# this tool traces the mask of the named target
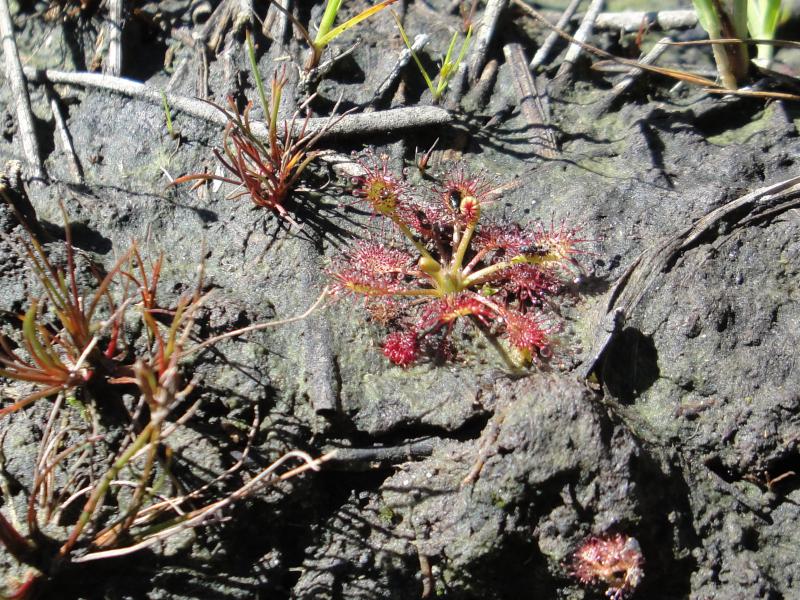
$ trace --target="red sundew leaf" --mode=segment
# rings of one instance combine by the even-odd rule
[[[563,288],[563,282],[549,269],[524,263],[514,264],[499,272],[488,281],[505,292],[525,302],[535,302],[549,296],[557,295]]]
[[[534,233],[534,243],[539,247],[545,250],[558,259],[553,262],[570,263],[574,263],[576,255],[586,254],[586,251],[579,246],[591,240],[580,237],[580,228],[576,227],[568,227],[563,221],[557,228],[552,222],[547,229],[543,224],[539,224]]]
[[[511,345],[520,350],[532,353],[537,352],[546,351],[549,345],[549,337],[550,330],[545,326],[545,322],[540,315],[529,313],[524,314],[509,310],[505,315],[506,327],[506,334]]]
[[[498,316],[496,312],[484,303],[477,299],[474,295],[465,293],[455,297],[453,300],[448,301],[445,310],[439,315],[439,323],[449,323],[459,318],[470,316],[475,317],[488,326],[491,318]]]
[[[467,197],[475,197],[481,205],[488,202],[490,193],[493,189],[494,184],[484,177],[472,174],[467,171],[463,164],[458,164],[455,168],[449,171],[441,186],[437,186],[435,190],[442,204],[455,213],[458,213],[461,200]]]
[[[419,351],[419,346],[416,332],[411,330],[390,333],[385,339],[383,347],[383,353],[391,362],[399,366],[404,367],[411,365],[417,358]]]
[[[518,254],[535,243],[535,236],[531,232],[523,231],[518,225],[500,224],[492,224],[481,227],[476,233],[472,245],[473,249],[477,252],[487,252],[495,250],[502,250],[509,254]]]
[[[404,250],[388,247],[378,243],[361,241],[348,254],[348,262],[355,267],[375,275],[390,274],[405,274],[413,264],[414,260],[413,256]]]

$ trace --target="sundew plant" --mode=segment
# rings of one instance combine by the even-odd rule
[[[357,242],[329,269],[337,294],[362,298],[373,320],[391,329],[383,343],[383,354],[396,365],[409,366],[425,354],[447,359],[455,354],[449,335],[461,324],[475,326],[488,337],[511,365],[518,368],[551,355],[551,336],[559,326],[548,305],[565,290],[580,251],[579,230],[564,225],[527,227],[497,219],[487,222],[484,214],[489,211],[491,187],[486,181],[469,175],[463,168],[457,168],[439,185],[420,193],[390,171],[385,157],[373,158],[363,161],[366,174],[356,180],[355,195],[368,204],[376,217],[387,222],[372,239]]]

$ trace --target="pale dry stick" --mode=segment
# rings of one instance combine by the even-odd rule
[[[201,31],[201,39],[206,45],[209,51],[216,53],[225,36],[226,31],[237,13],[238,4],[238,0],[223,0],[220,4]]]
[[[326,117],[308,119],[305,134],[320,134],[320,139],[369,135],[413,128],[434,127],[452,122],[453,116],[445,109],[433,106],[416,106],[368,113],[348,114],[341,117],[337,123],[331,126],[331,119]],[[109,90],[134,98],[162,105],[163,99],[161,91],[136,81],[93,73],[75,73],[51,70],[26,69],[31,81],[65,84]],[[176,94],[165,94],[170,108],[225,127],[228,121],[223,113],[209,103]],[[260,122],[251,124],[253,132],[259,136],[267,136],[267,126]],[[278,124],[280,130],[292,123],[290,119]],[[303,123],[296,123],[298,130]]]
[[[644,72],[641,68],[633,67],[628,71],[628,75],[613,87],[605,103],[609,105],[612,103],[632,85]],[[649,65],[654,64],[669,47],[670,37],[665,37],[660,39],[640,61],[642,64]]]
[[[692,10],[665,10],[648,12],[636,11],[614,12],[602,12],[598,14],[594,26],[594,30],[617,30],[625,32],[638,32],[644,23],[649,30],[657,30],[666,31],[673,30],[690,29],[696,26],[698,22],[696,12]]]
[[[198,97],[206,98],[208,87],[207,82],[207,49],[215,52],[224,31],[232,18],[233,12],[236,7],[234,0],[222,0],[205,23],[196,34],[184,33],[179,29],[172,32],[173,37],[185,45],[195,50],[196,55],[199,59],[201,72],[197,85]],[[179,82],[194,57],[188,56],[177,66],[167,85],[167,91],[172,90]]]
[[[402,71],[412,58],[412,54],[419,54],[430,39],[429,34],[418,34],[412,43],[411,49],[405,47],[399,56],[392,70],[376,90],[370,102],[370,107],[374,107],[378,103],[385,101],[387,96],[401,75]],[[367,111],[372,111],[374,108],[368,108]]]
[[[107,59],[103,66],[103,72],[106,74],[119,77],[122,73],[123,53],[123,46],[122,42],[123,34],[124,20],[123,16],[124,10],[124,0],[108,0],[108,8],[109,16],[106,27],[109,44]]]
[[[366,170],[362,164],[354,160],[352,156],[340,153],[332,152],[326,152],[318,157],[319,161],[325,163],[339,176],[349,178],[359,177],[366,174]]]
[[[294,450],[281,457],[255,477],[225,498],[189,513],[180,518],[176,524],[160,530],[139,542],[128,547],[91,553],[78,558],[72,559],[73,563],[84,562],[127,555],[150,546],[184,530],[200,526],[212,518],[214,514],[223,510],[237,501],[249,496],[255,487],[261,484],[268,485],[283,481],[309,470],[319,470],[320,466],[335,456],[335,451],[326,454],[316,459],[311,458],[306,452]],[[269,478],[279,466],[291,458],[298,458],[304,461],[302,465],[277,476]]]
[[[49,87],[46,91],[49,101],[62,151],[66,155],[69,168],[74,180],[73,183],[81,184],[84,180],[83,173],[77,158],[69,131],[65,120],[61,110],[60,101],[56,93]]]
[[[594,22],[603,7],[604,0],[592,0],[592,1],[579,27],[574,36],[575,40],[585,43],[592,33]],[[567,75],[571,70],[575,62],[581,54],[582,46],[573,42],[568,48],[563,61],[556,74],[556,78],[563,77]]]
[[[22,146],[30,171],[32,178],[40,180],[46,179],[46,174],[42,162],[38,143],[35,132],[34,121],[27,89],[25,75],[19,57],[14,35],[13,24],[7,0],[0,0],[0,34],[4,58],[6,79],[10,86],[16,107],[18,129],[22,142]]]
[[[494,37],[500,17],[507,7],[509,0],[488,0],[480,24],[476,33],[473,47],[468,60],[468,77],[473,84],[478,78],[486,63],[488,51]]]
[[[422,586],[421,599],[431,598],[435,591],[435,581],[430,562],[427,556],[422,553],[418,547],[417,548],[420,569],[420,573],[422,577]]]
[[[536,148],[539,155],[546,158],[555,158],[559,155],[557,141],[550,125],[549,114],[533,78],[522,47],[517,43],[505,44],[503,50],[507,63],[511,69],[520,108],[526,121],[531,127],[531,142]]]
[[[290,20],[288,14],[292,11],[291,0],[282,0],[284,12],[277,8],[275,2],[271,2],[266,16],[262,24],[262,33],[282,46],[285,43],[290,24]]]
[[[551,50],[558,40],[559,36],[557,31],[551,31],[547,36],[542,44],[534,55],[529,65],[530,70],[533,71],[541,65],[545,63]],[[566,8],[557,22],[555,26],[559,29],[564,29],[572,18],[580,4],[584,0],[572,0]]]
[[[579,45],[587,52],[594,55],[608,60],[616,64],[639,68],[645,71],[697,85],[705,86],[705,92],[744,95],[757,95],[761,97],[767,97],[765,93],[750,92],[743,90],[731,91],[721,87],[710,79],[682,71],[651,65],[644,65],[634,60],[618,57],[606,51],[579,40],[563,30],[558,29],[553,25],[538,11],[521,0],[510,0],[517,6],[531,17],[550,29],[558,32],[560,36],[572,43]],[[800,100],[800,97],[789,94],[770,92],[768,98]]]

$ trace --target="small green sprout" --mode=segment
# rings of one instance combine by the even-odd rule
[[[305,66],[306,71],[311,71],[318,65],[325,47],[341,34],[357,25],[368,18],[384,9],[397,0],[383,0],[365,10],[338,26],[334,27],[335,22],[342,4],[343,0],[328,0],[316,35],[313,39],[304,25],[286,8],[273,0],[270,4],[285,15],[293,24],[303,38],[308,44],[312,52]]]
[[[434,102],[438,102],[446,91],[451,80],[456,73],[464,58],[470,42],[473,29],[471,24],[468,28],[464,39],[461,44],[458,54],[453,61],[453,56],[458,38],[458,32],[454,32],[444,58],[439,68],[438,74],[432,79],[414,50],[397,14],[393,12],[399,30],[403,40],[409,50],[423,77],[433,97]]]
[[[760,40],[773,40],[777,29],[787,8],[782,8],[782,0],[751,0],[748,6],[747,22],[749,31],[752,38]],[[760,66],[768,68],[772,61],[774,49],[772,44],[757,44],[757,58],[753,60]]]
[[[306,41],[311,49],[311,54],[306,65],[306,70],[310,71],[318,65],[325,47],[341,34],[392,4],[397,0],[383,0],[365,10],[338,26],[334,27],[343,0],[327,0],[326,6],[316,36],[312,39],[308,31],[289,10],[273,0],[271,4],[289,18]]]
[[[176,139],[180,137],[179,133],[176,132],[174,128],[171,114],[171,110],[169,106],[166,94],[163,91],[161,92],[162,102],[165,114],[165,119],[167,131],[172,139]]]
[[[397,0],[384,0],[370,7],[338,26],[334,27],[335,21],[342,4],[343,0],[328,0],[316,35],[312,44],[312,66],[316,66],[325,47],[338,36],[350,29],[364,20],[377,13],[396,1]]]

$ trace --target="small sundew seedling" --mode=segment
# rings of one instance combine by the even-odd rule
[[[644,559],[639,544],[635,538],[621,534],[592,536],[583,542],[573,555],[570,569],[573,575],[586,585],[603,584],[607,586],[606,595],[612,600],[621,600],[632,594],[644,577]]]
[[[441,184],[430,191],[431,200],[420,199],[402,179],[391,173],[385,157],[363,161],[365,175],[356,179],[355,195],[369,206],[376,218],[386,219],[392,226],[380,229],[382,238],[391,238],[390,231],[397,231],[407,243],[399,246],[390,239],[357,242],[330,270],[335,292],[362,297],[373,320],[393,328],[384,341],[383,353],[394,365],[409,366],[425,352],[434,352],[445,358],[453,354],[448,339],[456,324],[469,321],[494,340],[499,336],[507,346],[496,345],[514,369],[550,355],[550,335],[556,327],[545,313],[546,299],[561,293],[570,266],[575,264],[575,256],[581,252],[578,231],[565,226],[545,228],[541,226],[525,229],[513,223],[480,224],[492,190],[490,184],[457,168]]]
[[[438,73],[432,78],[424,67],[421,61],[414,50],[411,43],[398,15],[393,12],[394,17],[403,40],[409,50],[433,97],[434,103],[438,102],[446,91],[452,78],[456,73],[464,58],[470,42],[473,29],[471,24],[467,26],[466,33],[459,50],[457,56],[453,56],[459,36],[458,32],[454,32],[446,53],[439,67]]]

